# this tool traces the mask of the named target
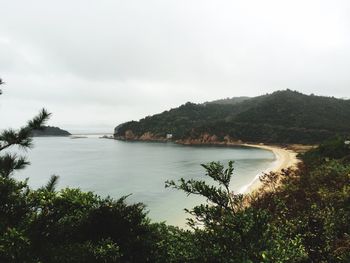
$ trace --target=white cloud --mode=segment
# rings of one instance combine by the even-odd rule
[[[346,1],[282,1],[278,0],[218,1],[201,0],[115,1],[48,1],[40,0],[28,1],[12,0],[1,3],[2,13],[0,20],[0,76],[6,81],[5,92],[0,101],[1,128],[12,125],[17,126],[28,116],[44,105],[55,114],[50,124],[66,127],[106,127],[111,128],[120,122],[159,112],[187,101],[199,102],[226,97],[246,95],[252,96],[287,88],[309,93],[349,97],[350,76],[347,71],[350,65],[350,3]]]

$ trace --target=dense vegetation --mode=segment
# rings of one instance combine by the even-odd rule
[[[67,136],[71,135],[68,131],[58,128],[60,127],[47,126],[43,126],[43,128],[39,130],[33,130],[32,136],[36,137],[43,136]]]
[[[188,231],[161,223],[152,223],[148,218],[143,204],[126,204],[126,196],[116,200],[109,198],[102,198],[92,193],[70,188],[55,190],[58,176],[52,176],[46,185],[38,189],[31,189],[25,181],[15,180],[15,171],[23,168],[29,163],[23,158],[5,151],[12,146],[30,147],[32,130],[41,128],[50,115],[44,110],[20,130],[7,129],[0,133],[0,262],[156,262],[346,262],[350,261],[350,149],[342,137],[336,137],[302,156],[304,161],[296,171],[285,170],[280,174],[270,173],[262,177],[264,191],[246,196],[235,194],[230,190],[230,179],[234,176],[233,161],[226,166],[215,162],[203,165],[206,175],[214,181],[210,186],[207,181],[183,180],[166,182],[166,186],[182,190],[189,194],[197,194],[206,197],[207,202],[188,211],[193,217],[188,221],[193,230]]]
[[[282,143],[294,143],[315,144],[337,135],[350,135],[350,100],[346,100],[312,95],[308,96],[294,91],[287,90],[252,98],[236,98],[216,101],[209,103],[199,104],[187,103],[177,108],[136,121],[127,122],[117,127],[115,137],[123,139],[127,131],[131,131],[136,139],[148,132],[152,133],[155,138],[164,138],[168,133],[172,133],[174,139],[194,139],[199,138],[204,134],[215,135],[219,141],[223,141],[228,136],[234,140],[241,140],[251,142]]]
[[[191,225],[202,223],[203,227],[195,231],[197,245],[201,250],[198,262],[350,262],[350,147],[341,136],[322,143],[317,149],[312,150],[301,156],[303,162],[296,171],[290,169],[284,170],[280,174],[272,173],[262,176],[263,187],[259,192],[247,196],[235,195],[229,190],[229,183],[233,170],[231,162],[226,170],[221,164],[213,163],[204,166],[208,175],[216,182],[216,186],[209,186],[201,181],[186,181],[182,179],[178,183],[171,181],[167,185],[183,190],[187,193],[204,195],[210,201],[210,205],[204,204],[189,211],[197,220],[190,221]]]
[[[270,174],[263,176],[265,192],[248,196],[236,195],[229,190],[229,183],[234,170],[231,162],[227,169],[219,163],[211,163],[204,166],[207,173],[216,183],[212,186],[202,181],[191,181],[167,182],[167,186],[181,189],[190,194],[200,194],[207,198],[209,202],[188,211],[195,217],[189,221],[192,231],[187,231],[174,227],[150,222],[142,204],[127,205],[124,198],[117,200],[99,197],[90,192],[85,193],[77,189],[55,190],[55,178],[51,179],[47,185],[37,190],[30,189],[26,182],[20,182],[3,172],[2,165],[0,180],[0,262],[7,262],[349,262],[350,258],[350,166],[349,161],[350,149],[346,149],[346,155],[339,155],[344,149],[336,149],[338,159],[324,156],[321,148],[305,155],[307,162],[296,171],[286,170],[280,175]],[[280,179],[284,184],[277,184]]]

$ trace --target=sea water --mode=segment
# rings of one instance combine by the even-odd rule
[[[206,200],[196,196],[188,196],[181,191],[164,187],[166,180],[177,180],[181,178],[211,181],[206,178],[204,168],[200,165],[213,161],[219,161],[226,164],[233,159],[235,168],[231,183],[232,190],[236,192],[243,188],[253,180],[257,174],[267,169],[275,159],[274,153],[266,150],[244,147],[185,146],[169,143],[135,142],[126,142],[109,139],[101,139],[96,136],[88,136],[87,138],[55,137],[42,137],[34,139],[34,149],[19,154],[26,155],[31,163],[27,168],[12,175],[18,179],[29,178],[29,186],[37,188],[46,184],[52,174],[59,175],[58,189],[69,187],[79,188],[84,191],[91,191],[104,197],[109,196],[116,198],[131,194],[127,199],[128,203],[140,202],[144,203],[151,219],[158,222],[163,221],[173,225],[184,226],[186,215],[184,208],[190,208]]]

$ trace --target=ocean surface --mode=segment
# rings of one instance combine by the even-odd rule
[[[101,139],[96,136],[89,136],[85,138],[73,139],[69,137],[42,137],[34,139],[34,148],[28,151],[22,151],[21,155],[26,155],[31,163],[27,168],[15,174],[15,178],[20,179],[29,178],[29,185],[36,188],[46,184],[52,174],[60,175],[58,189],[69,187],[79,188],[85,191],[91,191],[102,196],[109,196],[116,198],[131,194],[127,199],[128,203],[139,202],[146,204],[149,217],[156,222],[165,221],[169,224],[185,226],[187,214],[184,212],[184,208],[191,208],[195,205],[206,200],[196,196],[188,196],[180,191],[163,187],[166,180],[177,180],[181,178],[189,179],[206,180],[205,172],[200,164],[212,161],[219,161],[226,164],[229,160],[233,160],[235,169],[231,184],[232,190],[238,191],[251,182],[257,175],[270,167],[276,159],[272,152],[260,149],[241,147],[185,146],[168,143],[134,142],[125,142],[108,139]]]

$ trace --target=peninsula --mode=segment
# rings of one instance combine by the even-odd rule
[[[296,91],[284,90],[252,98],[243,97],[214,101],[200,104],[188,103],[176,108],[135,121],[130,121],[119,125],[115,128],[114,135],[115,139],[124,140],[157,141],[173,141],[177,143],[193,145],[211,144],[226,145],[249,143],[280,144],[317,144],[336,135],[347,135],[350,131],[350,100],[303,94]]]
[[[32,134],[34,138],[35,137],[50,136],[69,136],[72,134],[67,131],[57,127],[49,126],[44,126],[42,130],[33,130]]]

